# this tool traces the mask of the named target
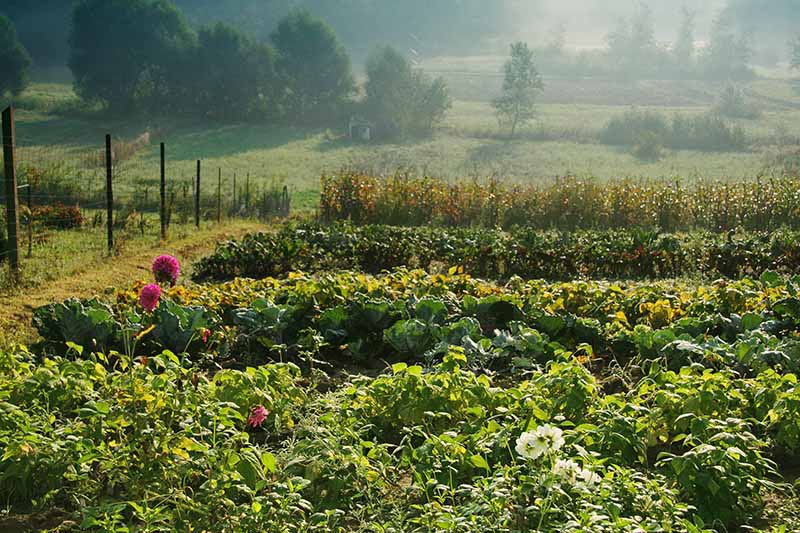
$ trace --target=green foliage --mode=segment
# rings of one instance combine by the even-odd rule
[[[255,399],[271,413],[264,434],[287,430],[298,420],[297,412],[305,403],[305,395],[296,385],[296,368],[277,365],[255,370],[221,372],[210,379],[185,366],[173,354],[165,353],[127,367],[108,370],[90,361],[73,362],[49,358],[36,367],[17,358],[0,378],[0,402],[5,413],[0,432],[3,453],[0,457],[0,498],[17,511],[55,507],[67,508],[84,528],[120,529],[124,524],[138,524],[145,530],[199,527],[216,530],[230,529],[254,531],[273,528],[274,521],[295,523],[308,517],[298,493],[302,486],[288,478],[279,481],[274,478],[277,467],[274,455],[251,441],[245,430],[247,416]]]
[[[0,13],[0,96],[7,92],[17,95],[23,91],[29,83],[28,70],[31,64],[31,59],[25,47],[19,42],[15,28],[11,21]]]
[[[501,529],[587,531],[728,531],[760,516],[762,490],[780,490],[765,444],[751,429],[763,434],[759,423],[713,417],[714,398],[731,394],[731,418],[750,409],[744,393],[761,399],[783,393],[772,377],[759,382],[707,371],[701,375],[687,369],[679,375],[653,370],[626,395],[603,394],[596,378],[570,353],[521,382],[501,384],[486,375],[466,371],[467,357],[462,348],[448,348],[441,363],[430,368],[397,363],[384,376],[353,378],[325,396],[302,386],[298,368],[287,364],[206,374],[167,352],[107,369],[91,360],[44,359],[33,365],[27,352],[3,353],[0,392],[1,496],[12,513],[57,508],[86,527],[160,529],[171,527],[263,531],[298,525],[309,531],[336,531],[378,521],[397,530],[426,531],[454,521],[470,525],[464,531]],[[545,423],[561,427],[565,443],[532,460],[519,456],[514,449],[515,438]],[[622,455],[625,442],[642,442],[649,457],[664,449],[662,441],[650,439],[646,428],[666,428],[672,443],[654,467]],[[258,428],[247,427],[247,415],[255,404],[266,408],[267,420]],[[687,402],[668,412],[661,408],[664,396]],[[572,469],[591,474],[584,482]]]
[[[679,281],[634,283],[526,281],[517,277],[498,285],[452,271],[445,275],[403,270],[378,276],[346,272],[170,288],[153,316],[138,313],[136,291],[119,291],[111,304],[71,301],[36,312],[44,342],[34,354],[23,348],[0,351],[0,494],[11,517],[57,508],[65,519],[94,529],[282,531],[288,527],[309,531],[393,530],[398,531],[623,531],[709,533],[737,530],[762,519],[765,502],[785,490],[775,461],[800,451],[798,372],[800,368],[800,281],[768,270],[758,278],[700,284]],[[177,339],[200,327],[213,329],[208,342],[187,342],[186,356],[163,350],[160,329]],[[103,326],[112,330],[104,337],[135,339],[138,345],[121,353],[89,340],[85,350],[67,337],[102,338]],[[535,456],[517,451],[517,438],[545,431],[558,435]],[[47,355],[63,346],[69,358]],[[269,364],[279,357],[299,364]]]
[[[242,240],[220,244],[214,254],[203,259],[196,265],[195,276],[198,280],[227,280],[238,276],[256,278],[280,276],[289,271],[319,271],[333,269],[352,269],[373,273],[408,265],[429,269],[439,265],[457,265],[472,275],[497,279],[519,276],[524,278],[571,279],[577,276],[612,278],[652,278],[694,275],[736,277],[766,270],[791,271],[794,259],[800,254],[800,240],[795,232],[752,233],[734,238],[710,234],[681,235],[642,231],[591,231],[566,233],[544,232],[529,228],[515,228],[508,232],[489,229],[441,229],[338,225],[328,226],[286,226],[278,232],[247,235]]]
[[[325,122],[337,117],[347,99],[354,94],[355,86],[349,58],[343,46],[332,29],[323,20],[313,17],[307,10],[295,10],[280,22],[271,37],[276,53],[276,67],[278,75],[285,86],[285,91],[280,97],[287,113],[300,121]]]
[[[753,120],[758,118],[761,114],[758,108],[747,101],[744,89],[739,85],[731,81],[727,81],[720,92],[717,103],[714,109],[720,115],[731,118],[737,118]]]
[[[272,50],[266,46],[255,42],[228,25],[218,24],[212,27],[201,28],[198,34],[198,48],[195,53],[196,71],[191,97],[195,100],[199,111],[210,117],[225,120],[240,120],[250,118],[254,116],[277,115],[278,111],[277,95],[275,93],[276,78],[274,70],[274,59]]]
[[[624,76],[645,76],[653,72],[654,68],[658,67],[662,51],[658,48],[655,38],[655,31],[652,10],[645,2],[641,2],[630,20],[622,19],[618,22],[616,29],[607,37],[608,45],[608,53],[617,65],[618,72]]]
[[[524,42],[518,42],[511,45],[511,56],[504,66],[504,78],[502,94],[492,103],[496,110],[499,124],[510,128],[510,137],[513,138],[518,128],[527,125],[535,116],[534,104],[536,96],[545,87],[535,64],[533,51]]]
[[[688,116],[679,114],[674,115],[671,121],[661,113],[655,111],[631,109],[620,116],[610,120],[601,132],[600,141],[604,144],[637,147],[650,144],[681,150],[720,151],[741,151],[747,148],[747,140],[744,130],[739,126],[729,124],[717,114],[712,113]],[[724,108],[720,107],[718,111],[728,113],[743,113],[742,105],[723,99]]]
[[[505,286],[490,284],[462,275],[433,275],[402,270],[376,277],[353,274],[304,276],[294,275],[286,280],[267,279],[262,282],[235,281],[203,292],[176,290],[155,314],[189,315],[201,321],[214,316],[213,322],[190,328],[188,319],[172,329],[189,337],[177,349],[199,354],[204,363],[228,364],[232,361],[251,363],[273,360],[291,360],[312,367],[318,363],[333,364],[342,360],[369,366],[379,360],[440,361],[451,346],[463,347],[471,367],[513,374],[550,363],[566,349],[589,355],[611,353],[615,362],[656,361],[673,371],[692,364],[714,369],[729,368],[748,376],[774,369],[781,372],[797,372],[800,344],[788,333],[800,320],[796,281],[720,282],[706,286],[688,288],[646,283],[625,288],[610,284],[526,282],[514,278]],[[158,317],[143,320],[134,310],[139,306],[135,294],[122,293],[111,316],[103,315],[102,327],[111,330],[105,337],[124,338],[138,332],[140,348],[118,340],[111,348],[140,353],[170,346],[159,332],[177,321]],[[83,329],[71,328],[65,318],[57,317],[50,321],[36,320],[41,334],[49,340],[40,348],[48,352],[74,351],[77,342],[86,341],[84,353],[98,351]],[[37,311],[37,316],[51,316],[59,306],[49,306]],[[199,328],[206,326],[214,333],[207,339]],[[612,359],[596,362],[601,367]]]
[[[63,351],[68,349],[66,342],[73,343],[89,350],[104,351],[115,345],[121,329],[120,325],[114,318],[111,308],[107,305],[96,300],[82,302],[76,299],[69,299],[62,303],[55,304],[37,309],[34,314],[33,323],[47,341],[56,345]]]
[[[738,33],[733,12],[729,10],[722,10],[713,22],[709,42],[703,49],[700,58],[700,63],[706,77],[719,80],[732,80],[750,79],[754,77],[754,73],[749,65],[753,54],[752,43],[749,35],[742,35]]]
[[[388,136],[430,133],[435,125],[441,122],[452,104],[443,78],[431,79],[420,70],[414,69],[409,61],[391,47],[385,47],[374,52],[367,61],[365,89],[366,96],[365,107],[367,116],[378,125],[376,133]]]
[[[134,309],[116,316],[108,305],[95,299],[84,301],[70,299],[64,302],[41,307],[34,312],[34,326],[44,335],[40,347],[49,352],[63,355],[80,347],[79,352],[84,351],[94,353],[115,350],[131,355],[136,351],[136,345],[141,341],[146,349],[169,350],[176,353],[197,352],[204,348],[203,332],[214,326],[215,318],[202,307],[185,307],[168,300],[161,303],[152,314],[140,315]]]
[[[693,68],[696,57],[695,42],[695,20],[696,14],[684,6],[681,13],[681,23],[677,39],[672,48],[672,53],[675,64],[680,68],[689,69]]]
[[[185,63],[185,52],[195,44],[196,36],[177,8],[166,0],[82,0],[75,5],[72,20],[71,47],[69,65],[75,79],[75,90],[85,100],[102,102],[117,112],[130,112],[140,107],[164,109],[179,105],[181,96],[175,88],[185,85],[181,64]]]
[[[667,118],[663,114],[656,111],[631,109],[623,114],[610,120],[600,134],[600,141],[605,144],[627,146],[635,146],[639,139],[647,135],[651,135],[662,142],[670,136],[670,125]]]
[[[67,59],[70,16],[72,3],[61,0],[41,0],[37,2],[30,2],[26,0],[5,0],[0,11],[9,18],[16,27],[20,40],[29,52],[35,65],[45,67],[64,66]],[[44,27],[48,31],[41,31]]]

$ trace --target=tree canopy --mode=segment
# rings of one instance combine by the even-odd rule
[[[513,138],[518,128],[527,124],[535,117],[535,101],[538,94],[545,87],[535,64],[533,51],[524,42],[518,42],[511,45],[511,56],[504,66],[504,80],[501,94],[493,103],[496,110],[499,123],[510,128],[510,137]]]
[[[325,120],[335,115],[345,100],[355,93],[355,81],[353,76],[349,57],[334,31],[322,20],[313,16],[307,10],[295,10],[281,21],[271,36],[276,52],[276,70],[285,88],[281,99],[287,111],[299,120],[312,121]]]
[[[169,90],[177,84],[169,79],[175,75],[186,50],[194,46],[196,37],[179,10],[167,0],[79,0],[73,12],[69,65],[73,73],[76,90],[80,96],[88,100],[105,102],[112,109],[130,111],[139,104],[156,101],[163,103],[175,96]]]
[[[253,114],[262,115],[268,112],[276,112],[271,107],[274,102],[274,85],[275,79],[273,51],[267,46],[256,42],[229,26],[220,23],[212,27],[202,28],[199,32],[198,48],[194,58],[195,66],[195,79],[193,93],[197,106],[208,116],[223,119],[243,119]]]
[[[35,65],[44,67],[63,66],[67,63],[68,45],[71,12],[73,3],[69,0],[3,0],[0,4],[0,13],[9,17],[16,27],[19,39],[28,51]]]
[[[620,74],[629,76],[649,74],[659,67],[661,51],[656,43],[654,22],[652,12],[648,4],[641,2],[637,9],[629,19],[620,19],[615,30],[607,37],[609,55],[613,58],[616,69]]]
[[[0,95],[9,92],[13,94],[17,94],[24,90],[28,83],[28,71],[31,61],[27,51],[18,39],[14,26],[7,17],[0,15]]]
[[[753,72],[749,65],[753,54],[753,48],[749,35],[738,30],[732,10],[722,10],[713,23],[709,43],[703,48],[701,55],[701,63],[708,76],[717,79],[745,79],[753,76]]]
[[[378,130],[386,135],[397,135],[422,134],[430,132],[436,124],[442,120],[451,106],[451,101],[446,84],[442,78],[433,79],[420,70],[414,68],[408,60],[392,47],[386,46],[374,51],[367,62],[366,68],[367,80],[365,84],[366,101],[365,106],[369,117],[377,123]]]

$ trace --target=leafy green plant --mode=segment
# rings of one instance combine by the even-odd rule
[[[434,269],[453,266],[475,276],[492,279],[507,279],[515,275],[525,278],[570,279],[581,277],[608,278],[666,278],[686,275],[736,278],[769,270],[789,272],[800,256],[800,237],[792,231],[721,236],[713,234],[664,234],[639,230],[556,232],[543,232],[528,228],[516,228],[508,232],[489,229],[458,229],[404,228],[384,226],[355,226],[339,224],[328,226],[310,225],[284,226],[277,232],[245,236],[241,241],[221,243],[214,252],[197,263],[193,278],[198,281],[227,280],[237,277],[263,278],[269,276],[280,277],[297,270],[314,272],[335,269],[351,269],[373,273],[404,266],[413,268]]]
[[[116,344],[121,327],[120,323],[116,321],[110,306],[95,299],[84,302],[76,299],[69,299],[62,303],[42,307],[36,310],[34,314],[33,323],[44,339],[44,344],[58,353],[65,353],[69,349],[66,343],[69,342],[91,350],[104,351]]]

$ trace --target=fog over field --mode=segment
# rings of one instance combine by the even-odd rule
[[[794,0],[651,0],[644,2],[637,0],[473,0],[406,0],[402,2],[386,0],[174,0],[194,28],[222,20],[261,42],[267,40],[280,19],[293,9],[304,8],[329,22],[354,58],[363,58],[376,46],[389,44],[424,57],[504,52],[510,42],[520,39],[533,43],[545,43],[556,28],[561,28],[566,46],[572,49],[596,48],[606,46],[608,34],[638,10],[648,9],[652,12],[656,41],[663,43],[674,41],[682,19],[682,11],[685,7],[693,16],[696,40],[702,42],[708,39],[714,18],[726,11],[742,30],[753,36],[758,53],[769,49],[768,57],[786,61],[786,43],[792,39],[800,21],[800,11]],[[7,14],[16,25],[20,38],[40,65],[63,65],[66,61],[71,2],[64,0],[4,0],[0,13]]]

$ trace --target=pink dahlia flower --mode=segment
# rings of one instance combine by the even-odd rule
[[[204,344],[207,344],[210,336],[211,336],[211,330],[210,330],[206,328],[202,331],[201,337]]]
[[[171,286],[175,284],[180,274],[180,265],[177,259],[170,255],[160,255],[153,261],[151,269],[155,277],[156,282],[161,283],[169,283]]]
[[[259,428],[266,420],[268,415],[268,411],[262,406],[260,405],[253,408],[247,422],[247,425],[252,428]]]
[[[161,293],[161,289],[159,285],[151,284],[142,288],[140,293],[139,300],[141,306],[145,311],[151,312],[158,306]]]

